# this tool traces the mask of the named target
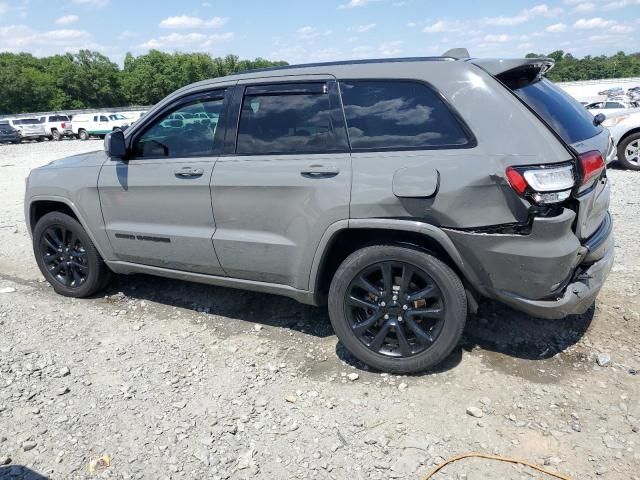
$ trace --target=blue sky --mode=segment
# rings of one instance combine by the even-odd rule
[[[555,49],[563,49],[577,56],[607,54],[622,50],[628,53],[640,51],[640,0],[577,0],[444,2],[432,0],[265,0],[180,0],[141,1],[137,0],[0,0],[0,51],[27,51],[39,56],[76,51],[81,48],[98,50],[121,64],[126,52],[141,54],[153,48],[165,51],[204,51],[216,56],[233,53],[245,58],[263,57],[295,63],[341,59],[398,56],[438,55],[452,47],[467,47],[473,56],[520,56],[531,51],[547,53]]]

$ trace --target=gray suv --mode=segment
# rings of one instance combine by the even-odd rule
[[[111,271],[119,274],[142,273],[284,295],[314,306],[326,304],[337,336],[354,356],[375,368],[393,372],[416,372],[439,364],[459,342],[468,313],[475,311],[481,298],[494,299],[537,317],[556,318],[585,312],[594,301],[613,263],[613,241],[605,160],[610,147],[609,134],[590,113],[542,76],[553,65],[549,59],[484,60],[447,55],[442,57],[338,62],[261,70],[192,84],[171,94],[125,132],[116,131],[105,137],[105,150],[58,160],[32,171],[27,181],[25,211],[39,268],[58,294],[87,298],[105,286]]]

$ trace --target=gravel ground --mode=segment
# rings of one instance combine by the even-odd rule
[[[582,316],[556,321],[534,319],[494,303],[484,303],[478,315],[470,317],[462,345],[437,372],[405,377],[374,373],[348,356],[334,335],[324,309],[311,308],[280,297],[142,276],[116,278],[104,295],[84,301],[58,297],[37,272],[23,218],[24,178],[30,169],[59,157],[101,148],[100,141],[65,141],[0,147],[0,293],[0,343],[0,466],[0,478],[150,478],[273,479],[304,478],[361,479],[419,479],[449,456],[472,450],[522,458],[577,479],[640,479],[640,345],[640,297],[637,293],[640,282],[640,174],[613,168],[609,172],[613,187],[612,209],[615,221],[617,263],[594,309]],[[435,479],[549,479],[525,467],[471,459],[448,465]]]

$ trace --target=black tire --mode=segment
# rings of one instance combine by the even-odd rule
[[[79,139],[84,141],[89,139],[89,135],[86,130],[82,129],[80,129],[78,133],[78,137]]]
[[[365,247],[355,252],[345,259],[335,274],[330,287],[329,298],[329,314],[332,325],[339,339],[350,353],[366,364],[378,370],[393,373],[415,373],[434,367],[443,361],[459,343],[466,322],[467,310],[466,294],[461,280],[451,268],[434,256],[416,249],[386,245]],[[352,301],[354,289],[362,288],[359,280],[369,271],[375,272],[380,267],[380,283],[374,285],[369,283],[364,292],[370,292],[370,286],[380,290],[380,296],[370,294],[365,300],[374,304],[374,310],[346,304]],[[372,348],[378,335],[372,333],[373,340],[367,344],[365,337],[369,332],[353,327],[364,325],[380,314],[381,309],[386,316],[371,324],[372,329],[379,328],[379,333],[384,330],[384,341],[394,342],[392,337],[396,338],[397,351],[384,351]],[[413,285],[415,289],[425,292],[433,286],[430,292],[438,291],[437,301],[434,296],[424,297],[432,300],[419,300],[426,303],[419,306],[410,298],[422,292],[411,293],[411,286],[404,287],[395,285],[404,281],[393,272],[401,272],[404,278],[405,267],[410,273],[407,285]],[[382,265],[391,264],[391,288],[387,292]],[[440,316],[438,320],[422,319],[415,313],[438,311]],[[420,344],[415,328],[420,321],[420,330],[428,335],[430,342],[424,342],[427,346]],[[356,313],[368,317],[366,321],[352,322]],[[426,282],[420,286],[417,281],[423,276]],[[432,320],[437,327],[425,328]],[[393,298],[388,306],[381,300]],[[405,352],[400,352],[400,343],[405,344]],[[356,332],[360,330],[360,337]]]
[[[640,170],[640,132],[629,135],[619,143],[617,151],[618,159],[621,165],[628,169],[635,170]],[[631,153],[635,151],[635,155]]]
[[[62,135],[57,130],[53,129],[52,131],[51,140],[55,141],[59,141],[62,139]]]
[[[95,246],[79,222],[70,216],[60,212],[50,212],[42,217],[37,223],[33,232],[33,248],[38,266],[44,277],[53,287],[56,292],[64,296],[82,298],[90,296],[105,287],[110,277],[110,271],[103,261]]]

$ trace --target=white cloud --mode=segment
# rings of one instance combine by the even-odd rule
[[[175,16],[169,17],[161,21],[159,25],[161,28],[176,29],[210,28],[218,28],[227,23],[228,18],[224,17],[214,17],[208,20],[198,17],[182,15],[183,16]]]
[[[83,30],[67,29],[60,29],[45,31],[37,31],[25,25],[6,25],[0,27],[0,44],[4,51],[13,52],[19,52],[24,51],[33,53],[37,55],[42,55],[56,53],[63,51],[78,50],[73,47],[79,44],[85,45],[90,43],[90,36],[89,32]]]
[[[594,11],[596,9],[596,5],[594,3],[588,2],[583,2],[585,3],[580,3],[576,4],[575,8],[573,8],[572,13],[585,13]]]
[[[430,25],[424,27],[423,31],[427,33],[453,33],[462,31],[466,29],[466,25],[462,22],[458,21],[453,21],[440,20]]]
[[[621,34],[624,33],[630,33],[634,31],[634,28],[630,26],[626,25],[624,25],[616,24],[611,27],[609,31],[613,33]]]
[[[530,18],[525,15],[519,15],[515,16],[510,16],[486,17],[480,20],[484,25],[505,26],[512,26],[521,24],[526,22]]]
[[[346,9],[351,8],[362,7],[369,3],[369,0],[350,0],[348,3],[339,5],[338,9]]]
[[[174,32],[168,35],[150,39],[139,46],[144,49],[170,49],[175,50],[183,47],[187,47],[195,49],[207,49],[220,43],[229,41],[233,39],[235,35],[232,31],[218,34],[212,34],[194,33],[182,34]]]
[[[606,28],[610,27],[615,24],[615,22],[598,17],[593,18],[589,19],[582,18],[578,20],[573,24],[576,29],[585,29]]]
[[[138,32],[128,31],[130,30],[126,30],[122,32],[117,36],[118,41],[119,40],[126,40],[132,38],[138,37],[140,35]]]
[[[71,0],[73,4],[81,5],[85,5],[94,7],[99,8],[106,7],[104,6],[108,5],[110,0]]]
[[[364,33],[376,27],[376,23],[373,23],[369,24],[356,26],[353,30],[354,31],[358,33]]]
[[[620,0],[616,1],[611,1],[602,6],[602,10],[613,10],[623,8],[629,6],[635,6],[640,5],[640,0]]]
[[[55,20],[55,24],[63,26],[65,25],[69,25],[78,21],[79,19],[80,18],[76,15],[65,15]]]
[[[500,43],[507,42],[513,39],[513,37],[505,34],[489,34],[485,36],[484,35],[483,41],[490,43]]]
[[[7,3],[3,2],[1,2],[0,5],[0,15],[6,14],[8,12],[9,8]]]
[[[298,37],[299,36],[303,38],[312,38],[316,37],[320,35],[320,32],[315,27],[309,26],[305,26],[300,28],[297,30]]]
[[[401,46],[403,45],[403,41],[390,41],[381,43],[379,47],[379,51],[382,56],[396,56],[401,54],[402,52]]]
[[[563,9],[560,7],[551,7],[546,4],[541,4],[525,10],[514,16],[505,16],[485,17],[480,20],[481,23],[485,25],[500,26],[514,26],[522,24],[536,17],[553,17],[562,13]]]
[[[559,33],[566,32],[567,30],[567,25],[563,23],[557,23],[548,26],[545,29],[546,32],[555,33]]]

